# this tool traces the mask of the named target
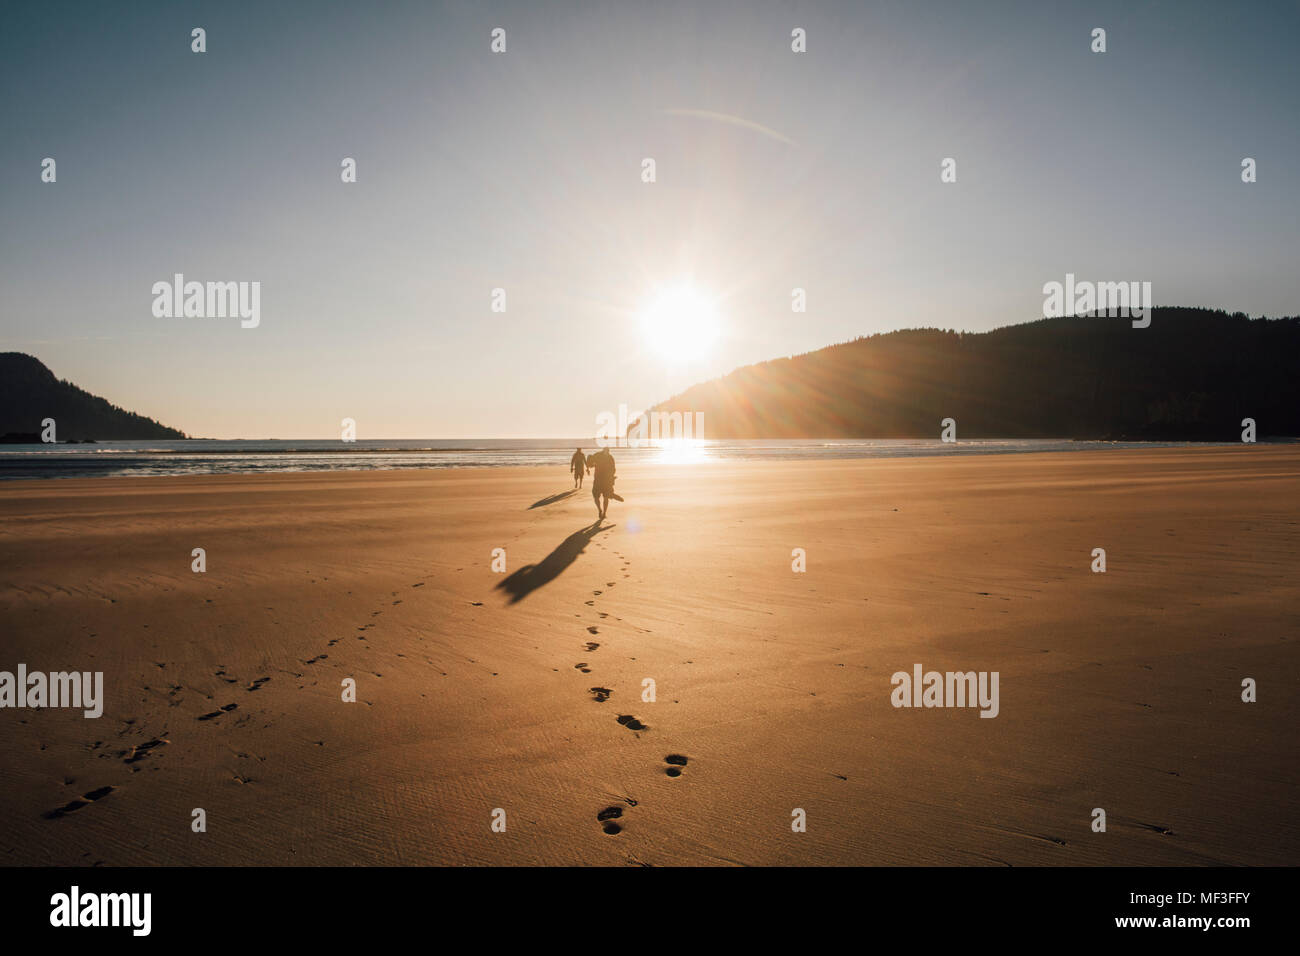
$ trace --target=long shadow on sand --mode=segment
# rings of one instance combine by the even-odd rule
[[[604,525],[599,521],[570,535],[538,564],[532,564],[521,567],[496,585],[496,589],[506,591],[510,596],[510,604],[516,603],[537,589],[551,582],[570,566],[585,549],[586,545],[598,534],[616,527],[612,524]]]
[[[557,493],[537,501],[530,505],[528,510],[546,506],[565,499],[574,494],[577,489],[572,489],[561,493]]]

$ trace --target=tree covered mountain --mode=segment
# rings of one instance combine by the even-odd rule
[[[0,353],[0,436],[37,436],[42,430],[42,421],[47,418],[55,419],[57,439],[61,441],[182,439],[186,437],[183,432],[163,425],[153,419],[125,410],[66,381],[57,379],[51,371],[33,356],[15,352]]]
[[[1260,436],[1300,436],[1300,318],[1261,319],[1198,308],[1156,308],[1148,328],[1133,328],[1129,318],[1078,316],[1054,318],[974,334],[932,329],[906,330],[864,337],[806,354],[759,363],[693,387],[650,410],[661,412],[703,412],[705,438],[867,438],[938,437],[942,418],[955,418],[958,438],[1040,438],[1240,440],[1243,418],[1254,418]]]

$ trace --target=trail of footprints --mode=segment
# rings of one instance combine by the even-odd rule
[[[117,786],[107,785],[92,790],[61,806],[42,813],[44,819],[55,820],[76,812],[119,790]],[[135,772],[141,768],[135,765],[154,754],[158,749],[172,743],[164,734],[133,745],[117,752],[117,756]],[[231,702],[196,717],[196,721],[206,723],[214,722],[239,709],[238,702]],[[223,664],[213,674],[222,684],[235,685],[242,683],[240,678],[233,676]],[[249,693],[260,691],[273,678],[263,675],[248,682],[242,690]],[[182,698],[177,697],[183,685],[172,684],[166,699],[170,706],[180,705]],[[329,654],[322,652],[309,659],[301,660],[302,665],[309,666],[328,659]],[[238,783],[248,783],[251,779],[236,773],[232,779]],[[86,746],[92,752],[99,750],[103,742],[98,741]],[[327,646],[333,648],[341,642],[341,637],[329,640]],[[127,726],[118,736],[131,732],[132,719],[126,721]],[[361,633],[375,626],[373,622],[357,628]],[[417,588],[425,586],[426,582],[417,582],[410,587]],[[303,673],[290,671],[295,678],[303,678]],[[402,600],[392,600],[389,606],[401,604]],[[372,618],[379,616],[382,611],[372,611]],[[362,633],[357,635],[357,640],[366,641]],[[165,663],[154,662],[161,669],[166,667]],[[63,782],[70,785],[75,779],[69,778]],[[237,755],[244,758],[248,755],[242,752]],[[150,691],[147,684],[143,689]],[[307,685],[299,684],[300,689]]]
[[[108,785],[93,790],[43,814],[44,819],[58,819],[85,808],[117,791],[119,787]],[[171,741],[164,736],[157,736],[118,752],[124,764],[132,765],[144,760]],[[596,813],[597,820],[606,834],[615,835],[622,832],[623,807],[609,806]],[[689,759],[681,754],[669,754],[664,759],[668,777],[680,777]],[[206,723],[216,721],[238,709],[238,703],[232,702],[197,717],[197,721]],[[651,728],[634,715],[620,714],[615,717],[620,725],[638,734]],[[595,703],[605,703],[613,696],[613,689],[594,685],[589,690]],[[223,664],[214,674],[222,683],[233,685],[241,683],[240,679],[230,674]],[[251,680],[244,688],[245,692],[257,692],[272,679],[268,675]],[[300,661],[303,666],[311,666],[328,659],[329,655],[323,651],[314,657]],[[357,627],[357,640],[366,641],[365,631],[375,626],[373,622]],[[629,578],[629,563],[624,555],[613,552],[622,562],[623,578]],[[592,671],[588,661],[575,663],[574,668],[586,674]],[[591,654],[602,646],[598,641],[587,641],[583,646]],[[594,608],[595,600],[605,592],[596,588],[592,593],[593,599],[583,603]],[[332,638],[326,646],[332,648],[339,644],[342,638]],[[595,624],[585,628],[593,636],[600,632]],[[626,796],[625,801],[628,807],[635,807],[638,801]],[[596,612],[601,620],[609,618],[608,612]],[[616,586],[615,580],[604,583],[606,589]],[[290,672],[298,680],[305,675],[300,672]],[[417,582],[411,588],[423,587],[427,582]],[[383,611],[372,611],[372,618],[378,617]],[[393,600],[389,606],[401,604],[401,600]],[[236,774],[236,782],[248,782]],[[299,684],[300,691],[307,685]]]
[[[616,835],[623,831],[624,808],[617,805],[608,805],[596,813],[596,820],[605,834]],[[672,752],[664,757],[666,777],[675,778],[681,777],[689,761],[689,757]],[[639,736],[640,732],[650,730],[648,726],[633,714],[618,714],[616,718],[617,723]],[[606,703],[614,693],[610,688],[598,686],[588,688],[596,703]],[[614,554],[622,561],[623,578],[629,577],[628,569],[630,565],[625,556],[615,550]],[[576,663],[574,667],[586,675],[592,670],[587,661]],[[594,608],[595,600],[603,594],[602,590],[592,590],[593,599],[583,602],[587,606]],[[587,653],[595,652],[601,645],[593,640],[584,644]],[[624,801],[629,808],[637,806],[637,800],[625,796]],[[587,632],[592,635],[599,634],[599,628],[594,625],[586,626]],[[602,621],[610,616],[607,612],[596,612]],[[617,582],[611,581],[605,583],[605,588],[613,588]],[[597,542],[597,547],[604,547]]]

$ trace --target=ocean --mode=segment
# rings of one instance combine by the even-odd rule
[[[580,446],[589,454],[598,449],[593,439],[373,440],[344,443],[338,440],[276,440],[105,441],[92,444],[0,444],[0,480],[47,478],[245,474],[297,472],[396,470],[460,467],[529,466],[566,468],[574,449]],[[1189,446],[1188,442],[1118,442],[1039,439],[982,439],[945,443],[936,439],[852,439],[692,440],[667,442],[650,447],[612,449],[620,463],[688,464],[732,460],[812,460],[907,457]]]

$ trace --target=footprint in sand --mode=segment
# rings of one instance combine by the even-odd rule
[[[615,821],[621,818],[623,813],[622,808],[615,806],[609,806],[597,813],[596,817],[598,822],[602,823],[602,828],[605,833],[610,835],[617,834],[622,831],[622,826]]]
[[[665,757],[665,762],[669,764],[665,771],[666,775],[670,777],[679,777],[682,773],[682,769],[688,762],[688,758],[682,755],[676,754],[670,754]]]
[[[154,749],[169,744],[168,740],[161,738],[155,738],[142,744],[137,745],[118,754],[123,757],[123,762],[129,764],[134,763],[146,758]]]
[[[598,596],[602,594],[603,592],[599,590],[595,590],[592,592],[594,596]]]
[[[247,691],[252,692],[259,690],[262,686],[270,680],[270,676],[256,679],[246,688]]]
[[[600,644],[596,642],[587,642],[585,645],[585,649],[591,652],[599,648]]]
[[[597,626],[588,626],[587,629],[588,632],[594,635],[599,633]]]
[[[649,730],[648,726],[644,724],[632,715],[618,715],[617,722],[633,731]]]
[[[588,689],[594,696],[594,700],[601,703],[606,702],[612,694],[612,690],[604,687],[592,687]]]
[[[1136,826],[1164,835],[1173,835],[1173,832],[1171,828],[1164,826],[1138,822]]]
[[[74,812],[103,798],[116,789],[112,786],[106,786],[91,791],[59,808],[47,812],[42,816],[46,819],[56,819]]]
[[[587,662],[579,662],[574,665],[574,668],[579,670],[583,673],[590,673],[590,669],[587,665]]]
[[[236,709],[238,705],[235,702],[222,707],[218,710],[198,717],[197,719],[201,721],[206,721],[211,720]]]

